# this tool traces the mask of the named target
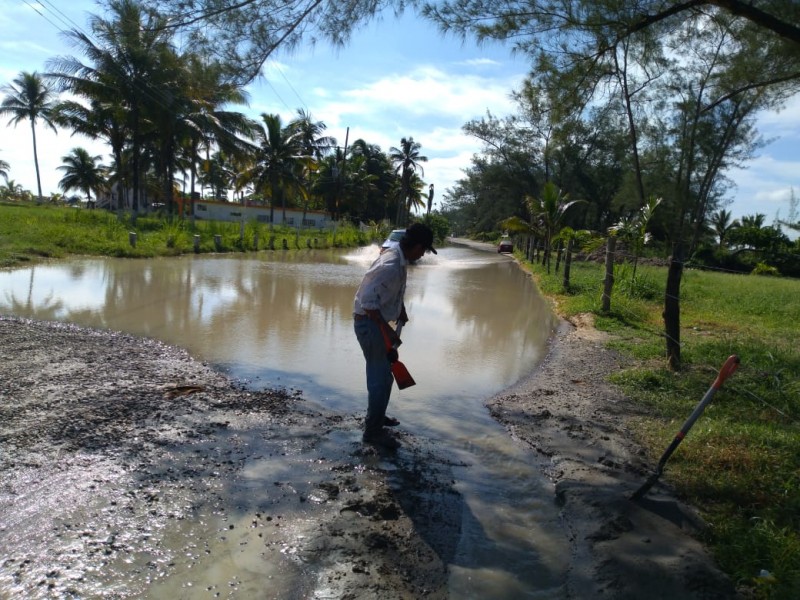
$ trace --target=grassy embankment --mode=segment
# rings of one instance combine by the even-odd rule
[[[596,313],[596,327],[613,333],[613,347],[634,359],[634,366],[611,377],[628,396],[649,408],[650,417],[637,419],[633,425],[654,465],[710,386],[728,355],[737,354],[742,362],[737,372],[726,382],[668,462],[661,480],[672,484],[685,499],[701,510],[710,526],[704,537],[723,569],[758,598],[800,599],[800,280],[693,270],[685,270],[681,291],[681,336],[683,369],[675,374],[666,366],[662,314],[666,268],[639,266],[633,284],[630,266],[618,267],[609,315],[600,314],[604,267],[595,263],[573,262],[570,293],[564,293],[561,273],[548,275],[541,265],[530,266],[542,292],[554,301],[558,312],[564,316],[587,312]],[[758,577],[764,569],[770,575]]]
[[[251,222],[245,224],[243,236],[241,224],[198,220],[193,228],[188,220],[168,219],[152,216],[140,216],[133,225],[129,216],[118,218],[115,214],[102,210],[92,210],[42,205],[9,203],[0,205],[0,267],[10,267],[45,258],[60,258],[71,255],[84,255],[126,257],[146,257],[179,255],[194,252],[194,235],[200,235],[199,253],[252,251],[259,250],[282,250],[285,244],[288,249],[351,247],[368,244],[373,238],[381,240],[382,231],[371,236],[352,227],[339,228],[335,233],[329,230],[298,230],[288,227],[276,227],[271,230],[269,225]],[[131,245],[130,232],[136,232],[135,246]],[[219,236],[219,247],[214,239]]]

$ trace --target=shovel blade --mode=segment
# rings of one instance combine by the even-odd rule
[[[399,389],[402,390],[417,384],[403,363],[398,360],[398,361],[393,362],[391,367],[392,373]]]

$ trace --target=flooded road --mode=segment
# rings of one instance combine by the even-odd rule
[[[363,397],[363,359],[352,330],[352,305],[355,288],[379,250],[373,246],[353,251],[314,251],[268,255],[266,260],[243,257],[186,257],[145,261],[86,259],[0,272],[0,313],[43,320],[57,320],[151,337],[180,347],[240,379],[247,379],[254,386],[299,388],[305,396],[337,410],[361,410]],[[410,403],[423,399],[426,406],[436,398],[483,399],[517,380],[537,362],[553,326],[553,317],[529,280],[508,257],[451,246],[436,256],[427,256],[410,270],[406,302],[411,320],[404,332],[401,356],[419,385],[399,395]]]
[[[560,583],[547,574],[559,572],[566,551],[551,488],[528,454],[490,418],[483,401],[526,375],[541,358],[555,321],[527,276],[509,258],[452,245],[410,269],[406,302],[411,321],[404,331],[401,357],[418,384],[402,392],[394,391],[389,412],[400,419],[404,428],[444,450],[452,457],[454,488],[463,498],[460,536],[449,571],[451,596],[479,598],[551,597]],[[142,261],[84,259],[0,273],[0,313],[37,319],[58,320],[152,337],[178,346],[255,389],[277,386],[301,390],[304,398],[331,413],[360,416],[366,408],[363,359],[352,330],[352,299],[359,280],[377,254],[376,246],[353,251],[313,251],[253,257],[188,257]],[[277,466],[274,461],[246,465],[245,474],[255,482],[269,479],[266,469],[295,470],[298,480],[305,476],[306,461]],[[156,597],[175,597],[175,588],[167,584],[154,591]]]

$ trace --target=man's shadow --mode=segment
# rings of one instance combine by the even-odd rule
[[[529,589],[549,588],[561,586],[561,574],[552,572],[539,558],[532,542],[528,553],[513,540],[493,539],[460,492],[456,489],[454,469],[471,468],[468,464],[452,461],[435,449],[414,448],[384,455],[384,459],[391,462],[394,468],[386,473],[386,481],[393,497],[412,522],[417,534],[431,548],[448,571],[454,566],[469,571],[479,578],[488,573],[502,574],[499,579],[516,582],[515,587]]]

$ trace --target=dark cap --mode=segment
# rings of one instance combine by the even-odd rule
[[[429,227],[422,223],[417,222],[409,226],[406,230],[405,236],[404,238],[409,247],[420,244],[428,251],[438,254],[432,245],[434,237],[432,231]]]

